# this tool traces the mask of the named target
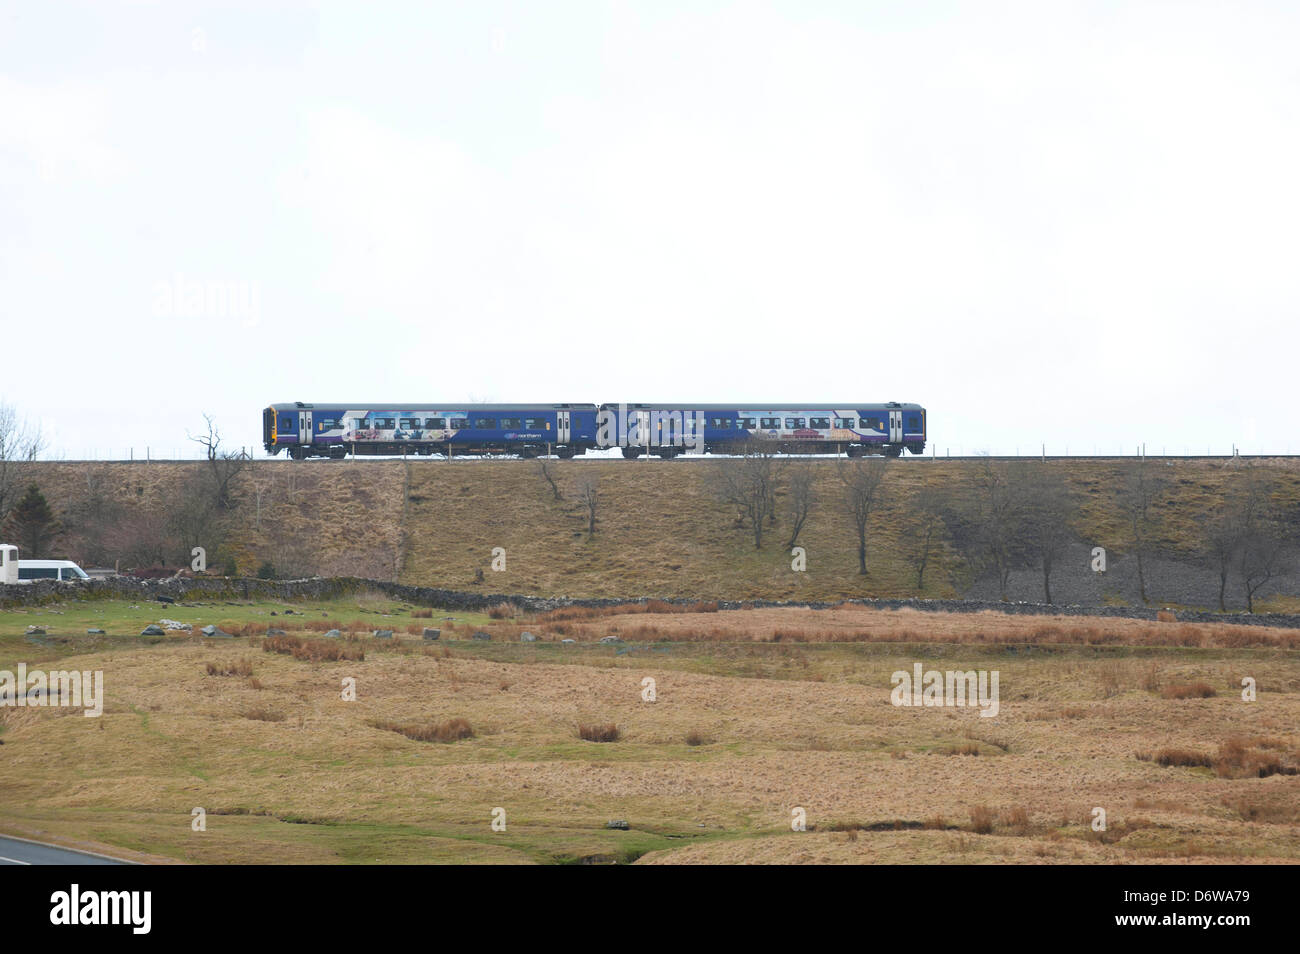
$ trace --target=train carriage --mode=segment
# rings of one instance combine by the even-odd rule
[[[905,449],[914,454],[923,454],[926,443],[926,411],[921,405],[892,402],[881,404],[777,404],[761,405],[679,404],[601,404],[600,412],[627,419],[628,440],[619,442],[625,457],[634,458],[645,452],[668,458],[692,449],[711,453],[735,453],[747,446],[761,446],[775,453],[796,454],[822,453],[855,456],[871,453],[899,456]]]
[[[471,405],[429,404],[310,404],[297,402],[271,405],[263,411],[264,447],[272,456],[285,449],[293,459],[355,455],[445,454],[480,455],[505,452],[527,457],[550,453],[569,458],[596,446],[596,409],[594,404],[475,404]]]

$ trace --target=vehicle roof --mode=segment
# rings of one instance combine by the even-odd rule
[[[705,411],[754,410],[835,410],[864,408],[879,409],[922,410],[922,406],[918,404],[890,404],[878,402],[847,402],[835,404],[817,403],[753,403],[714,404],[644,403],[621,405],[631,409],[696,410]],[[600,409],[617,408],[619,404],[602,404]]]
[[[20,559],[18,562],[19,567],[46,568],[76,567],[78,565],[74,561],[66,560],[26,560]]]
[[[411,404],[366,402],[344,403],[335,402],[310,404],[284,403],[269,405],[273,410],[280,411],[352,409],[363,410],[420,411],[455,410],[499,412],[504,411],[542,411],[565,410],[594,411],[597,407],[593,404],[489,404],[470,402],[430,404]]]

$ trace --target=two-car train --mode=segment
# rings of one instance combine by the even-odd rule
[[[705,453],[738,453],[753,445],[782,454],[900,455],[904,450],[921,455],[926,445],[926,410],[919,405],[902,403],[725,405],[717,404],[319,404],[298,402],[273,404],[263,411],[263,442],[268,455],[286,450],[293,459],[355,455],[460,455],[515,454],[526,458],[552,454],[564,458],[617,446],[628,459],[649,453],[666,459],[690,451]]]

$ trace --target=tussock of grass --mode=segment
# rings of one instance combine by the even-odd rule
[[[294,635],[270,636],[262,642],[263,651],[289,655],[296,659],[316,662],[323,661],[364,661],[365,653],[361,647],[342,645],[337,640],[319,639],[308,640]]]
[[[621,731],[615,723],[593,724],[579,723],[578,728],[578,735],[582,740],[594,742],[617,742],[621,737]]]
[[[242,714],[243,718],[251,720],[269,722],[281,722],[286,719],[286,715],[280,711],[264,707],[256,707],[246,710]]]
[[[374,721],[370,723],[373,727],[395,732],[415,741],[448,743],[475,737],[475,732],[468,720],[464,718],[458,717],[438,723],[401,723],[390,721]]]
[[[987,805],[978,805],[970,809],[970,830],[977,834],[991,834],[994,826],[994,813]]]
[[[227,676],[252,677],[253,669],[251,661],[246,658],[242,658],[237,661],[222,663],[209,661],[206,665],[206,671],[209,676]]]
[[[1160,691],[1162,698],[1169,699],[1208,698],[1216,696],[1218,692],[1209,685],[1203,682],[1181,684],[1170,684]]]

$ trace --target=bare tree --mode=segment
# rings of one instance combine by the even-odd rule
[[[916,572],[916,588],[918,592],[923,591],[925,574],[930,565],[942,558],[945,523],[943,518],[944,496],[933,487],[922,487],[913,497],[903,521],[903,533],[899,541],[903,556]]]
[[[1281,568],[1286,549],[1286,540],[1282,513],[1275,503],[1274,497],[1278,482],[1270,475],[1253,466],[1246,469],[1243,478],[1238,507],[1240,536],[1235,555],[1235,566],[1242,585],[1248,612],[1253,613],[1255,599],[1261,588],[1277,575]]]
[[[1028,565],[1030,558],[1024,542],[1024,509],[1012,473],[1006,464],[985,456],[968,484],[954,488],[943,502],[944,522],[954,547],[963,557],[972,575],[991,574],[996,578],[1001,600],[1007,601],[1010,575],[1014,569]]]
[[[538,473],[546,482],[549,486],[553,496],[553,500],[560,501],[563,499],[560,491],[552,473],[547,459],[543,457],[538,459],[537,464],[537,469]]]
[[[881,491],[889,458],[883,457],[865,457],[839,461],[837,465],[839,478],[844,488],[844,506],[854,525],[858,544],[859,575],[868,575],[866,559],[870,520],[880,501],[882,495]]]
[[[0,521],[5,520],[21,493],[19,472],[21,464],[35,460],[45,447],[45,441],[38,425],[33,425],[20,418],[16,409],[9,405],[0,403]]]
[[[1161,521],[1155,511],[1155,502],[1167,490],[1167,481],[1151,470],[1143,456],[1127,467],[1118,501],[1123,518],[1128,548],[1135,558],[1140,595],[1144,604],[1149,602],[1146,573],[1148,560],[1155,549],[1162,530]]]
[[[593,473],[583,477],[578,483],[578,499],[586,514],[588,538],[589,540],[594,536],[597,520],[599,497],[598,479]]]
[[[717,493],[724,502],[734,507],[737,514],[736,526],[749,527],[756,549],[761,549],[765,526],[775,520],[777,491],[781,480],[781,468],[769,449],[756,442],[750,442],[741,449],[740,459],[718,461],[716,473],[718,477]]]
[[[815,486],[815,469],[810,461],[800,461],[792,464],[788,472],[788,500],[787,505],[790,527],[790,535],[784,549],[789,550],[796,546],[801,532],[816,501]]]
[[[250,461],[250,457],[244,450],[232,451],[223,448],[221,435],[211,416],[204,413],[206,432],[196,436],[186,434],[190,440],[203,446],[208,466],[207,472],[210,493],[217,509],[224,511],[232,510],[235,504],[231,488],[232,483]]]
[[[1013,481],[1021,501],[1021,526],[1025,554],[1037,563],[1042,573],[1045,603],[1052,604],[1051,577],[1054,567],[1073,537],[1069,523],[1073,513],[1072,502],[1064,479],[1060,472],[1045,462],[1027,461],[1019,465]]]

